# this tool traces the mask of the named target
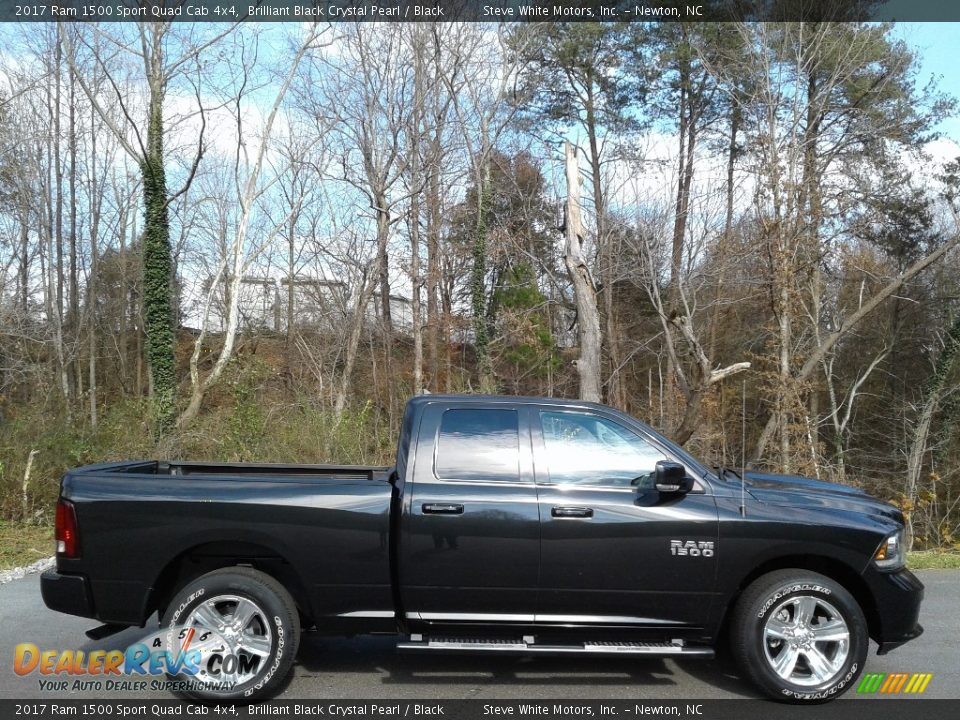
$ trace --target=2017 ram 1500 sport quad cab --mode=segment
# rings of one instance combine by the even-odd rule
[[[194,696],[223,700],[263,697],[273,692],[294,663],[301,628],[330,634],[395,633],[401,649],[430,652],[463,651],[637,656],[708,657],[725,637],[744,671],[765,694],[787,701],[827,700],[849,689],[863,670],[871,637],[884,654],[923,632],[917,620],[924,587],[904,566],[904,518],[899,510],[852,488],[796,477],[712,471],[644,424],[603,405],[555,399],[428,395],[413,398],[405,410],[395,468],[136,462],[96,465],[70,471],[63,479],[57,514],[57,568],[42,575],[43,601],[54,610],[98,619],[109,626],[143,626],[156,611],[163,627],[204,658],[192,675]]]

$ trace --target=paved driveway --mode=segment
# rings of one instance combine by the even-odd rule
[[[408,655],[395,653],[393,638],[334,639],[307,635],[302,643],[298,664],[281,697],[294,698],[379,698],[441,699],[478,698],[532,700],[540,698],[649,699],[693,699],[757,697],[751,686],[736,676],[730,664],[719,661],[610,658],[530,658],[507,656]],[[51,612],[42,604],[37,574],[0,586],[0,699],[57,698],[39,689],[37,676],[19,677],[12,672],[14,645],[30,641],[42,648],[65,649],[124,648],[144,635],[141,629],[128,630],[97,643],[89,642],[83,634],[95,622]],[[881,658],[871,652],[866,669],[870,672],[934,672],[924,697],[960,699],[960,571],[919,571],[927,590],[921,620],[927,632],[919,639]],[[69,697],[124,697],[115,693],[76,691]],[[169,697],[161,692],[151,695],[158,698]]]

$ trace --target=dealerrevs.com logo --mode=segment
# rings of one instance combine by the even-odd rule
[[[230,652],[231,644],[220,637],[216,631],[191,627],[165,630],[162,634],[154,634],[121,650],[42,649],[31,642],[17,644],[14,650],[13,670],[19,676],[39,676],[39,689],[48,691],[83,690],[131,691],[156,690],[233,690],[240,678],[258,673],[261,657]]]
[[[857,689],[858,694],[880,694],[889,695],[920,694],[924,692],[933,677],[933,673],[868,673],[863,676]]]

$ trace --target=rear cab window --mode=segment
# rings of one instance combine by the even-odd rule
[[[518,482],[520,477],[519,416],[515,409],[481,408],[452,408],[444,411],[441,418],[437,439],[433,473],[438,479],[447,480]]]

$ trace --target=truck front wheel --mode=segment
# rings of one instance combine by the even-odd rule
[[[745,673],[768,695],[781,701],[797,703],[822,702],[838,697],[851,687],[863,670],[869,643],[868,629],[862,610],[851,594],[840,584],[828,577],[802,569],[787,569],[769,573],[757,579],[742,594],[734,610],[731,629],[731,648]]]
[[[213,571],[198,578],[182,588],[168,606],[161,621],[161,637],[165,636],[169,658],[168,675],[176,682],[173,689],[190,698],[219,701],[251,700],[270,696],[287,675],[294,662],[300,638],[299,616],[295,603],[284,587],[272,577],[251,568],[232,567]]]

